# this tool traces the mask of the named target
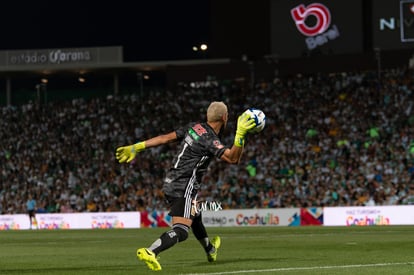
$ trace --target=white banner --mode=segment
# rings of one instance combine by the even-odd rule
[[[378,206],[366,207],[324,207],[324,226],[364,226],[387,225],[414,225],[414,205],[400,206]]]
[[[14,215],[0,215],[0,230],[11,230],[28,229],[29,227],[29,216],[24,214],[18,214]]]
[[[46,229],[50,230],[61,229],[100,229],[123,228],[140,228],[140,212],[100,212],[96,213],[64,213],[42,214],[36,214],[36,223],[32,225],[32,229]],[[30,229],[30,222],[28,214],[18,214],[16,215],[0,215],[0,230],[13,230]]]
[[[248,209],[232,210],[210,211],[206,211],[202,212],[202,217],[204,225],[207,226],[300,226],[300,208],[290,208],[280,209],[270,208],[268,209]]]

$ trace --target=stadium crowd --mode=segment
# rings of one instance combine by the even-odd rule
[[[237,116],[250,106],[262,109],[267,114],[267,125],[263,132],[249,136],[242,162],[238,165],[228,166],[217,160],[212,163],[199,197],[208,201],[219,201],[226,208],[257,208],[276,207],[380,205],[414,204],[414,150],[413,71],[405,69],[395,69],[383,72],[380,82],[375,72],[363,72],[275,78],[273,82],[258,82],[253,90],[236,83],[230,83],[200,87],[183,86],[175,91],[153,91],[142,97],[135,95],[111,96],[89,100],[77,99],[40,105],[31,102],[22,106],[1,107],[0,135],[0,214],[26,213],[25,203],[30,193],[37,200],[38,212],[133,211],[163,209],[162,180],[175,149],[174,144],[142,151],[130,165],[115,162],[115,147],[174,130],[177,126],[192,120],[204,120],[207,106],[213,99],[228,103],[230,115],[224,142],[231,146],[233,142]]]

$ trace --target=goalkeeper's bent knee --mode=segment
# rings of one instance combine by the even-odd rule
[[[181,224],[178,223],[173,225],[172,229],[176,234],[178,238],[178,242],[180,242],[184,241],[188,238],[188,234],[189,228],[187,225]]]

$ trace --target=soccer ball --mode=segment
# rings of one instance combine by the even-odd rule
[[[249,133],[256,133],[260,132],[264,129],[266,122],[266,116],[264,112],[259,109],[255,108],[249,108],[244,112],[249,114],[251,118],[252,118],[255,120],[256,126],[249,131]]]

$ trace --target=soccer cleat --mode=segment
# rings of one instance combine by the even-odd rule
[[[212,238],[210,242],[214,248],[214,251],[211,252],[211,251],[207,253],[207,258],[209,262],[215,262],[217,259],[217,253],[219,248],[221,244],[221,240],[219,236],[214,236],[216,237]]]
[[[146,263],[149,269],[153,270],[154,271],[158,271],[162,269],[161,266],[158,261],[154,252],[151,251],[146,248],[141,248],[137,250],[137,255],[138,259]]]

